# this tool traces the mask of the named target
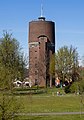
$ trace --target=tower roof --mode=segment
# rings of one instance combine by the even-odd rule
[[[42,17],[42,16],[38,18],[39,20],[44,21],[45,21],[45,17]]]

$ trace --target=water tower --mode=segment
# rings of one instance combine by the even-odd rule
[[[42,16],[37,19],[39,20],[36,20],[29,22],[29,36],[28,40],[29,44],[29,78],[30,78],[33,85],[44,86],[48,85],[48,83],[49,85],[52,78],[49,72],[50,61],[51,57],[55,52],[55,23],[51,21],[48,21],[41,15]]]

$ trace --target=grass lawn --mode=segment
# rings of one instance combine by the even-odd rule
[[[84,97],[79,95],[71,94],[64,94],[63,90],[61,89],[60,88],[61,95],[57,96],[56,93],[59,89],[53,88],[55,89],[49,89],[48,88],[47,93],[39,94],[30,94],[32,93],[25,95],[15,95],[15,98],[16,96],[18,102],[20,103],[21,107],[22,108],[18,111],[21,113],[46,113],[51,112],[49,113],[54,112],[77,112],[75,111],[79,112],[84,111],[84,106],[83,106],[84,101]],[[40,120],[38,119],[43,120],[83,120],[84,114],[83,116],[82,114],[80,119],[80,115],[57,115],[53,116],[52,115],[48,116],[19,116],[18,120],[20,119],[21,120]]]
[[[25,96],[20,96],[19,98],[22,105],[23,103],[23,106],[20,112],[31,112],[29,113],[34,112],[43,112],[41,113],[46,112],[69,112],[78,111],[82,111],[80,110],[84,111],[84,107],[82,103],[81,102],[80,96],[72,95],[60,95],[62,96],[53,95],[55,96],[51,95],[43,95],[45,96],[41,95],[27,95]],[[82,102],[84,102],[84,98],[82,98]]]
[[[23,116],[19,119],[22,120],[84,120],[84,116],[83,114],[80,118],[80,115],[64,115],[62,116],[30,116],[32,117],[26,116],[28,117],[24,116],[26,117]]]

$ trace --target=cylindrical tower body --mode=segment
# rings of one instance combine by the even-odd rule
[[[44,86],[50,81],[49,68],[50,61],[51,55],[55,53],[55,23],[51,21],[45,21],[45,18],[44,17],[40,17],[39,20],[35,21],[31,21],[29,24],[29,76],[33,85]]]

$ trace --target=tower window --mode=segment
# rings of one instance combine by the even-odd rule
[[[35,71],[35,75],[37,75],[37,71]]]
[[[44,40],[44,37],[41,37],[41,40]]]
[[[39,80],[35,79],[35,85],[38,85],[38,81]]]
[[[35,68],[37,68],[37,64],[35,64]]]
[[[37,59],[37,57],[34,58]]]

